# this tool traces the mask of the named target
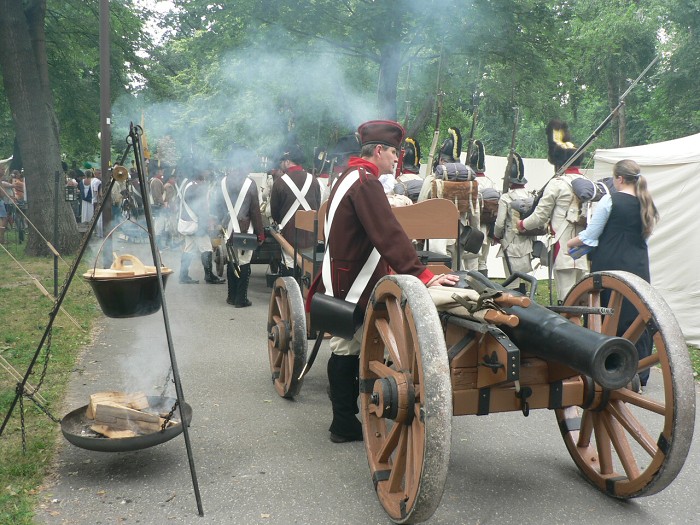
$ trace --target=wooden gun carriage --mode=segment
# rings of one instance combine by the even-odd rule
[[[691,444],[695,413],[695,387],[686,343],[672,312],[657,292],[646,282],[630,273],[609,271],[588,275],[574,286],[561,307],[544,308],[533,301],[536,281],[530,277],[530,298],[506,289],[474,272],[463,273],[458,288],[427,289],[415,276],[389,275],[376,284],[365,313],[360,361],[360,412],[371,478],[382,507],[396,524],[426,521],[436,510],[444,490],[450,454],[452,417],[518,411],[527,416],[532,409],[552,409],[567,450],[586,480],[609,496],[622,499],[654,494],[668,486],[682,469]],[[272,294],[268,322],[270,360],[273,384],[281,396],[291,398],[298,394],[301,384],[296,379],[306,360],[307,319],[299,286],[292,277],[278,279]],[[621,338],[616,336],[622,302],[629,301],[636,310],[636,318]],[[639,361],[634,344],[646,330],[653,338],[652,355]],[[640,393],[637,372],[652,369],[652,393]]]

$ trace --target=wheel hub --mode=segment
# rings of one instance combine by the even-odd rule
[[[288,322],[281,321],[274,325],[272,327],[268,335],[268,339],[272,342],[274,348],[282,352],[286,352],[289,348],[289,338],[290,328]]]
[[[413,418],[414,413],[415,395],[413,383],[409,374],[401,373],[396,376],[391,376],[379,379],[375,381],[371,397],[371,401],[376,407],[376,414],[380,417],[390,419],[400,423],[410,424]]]

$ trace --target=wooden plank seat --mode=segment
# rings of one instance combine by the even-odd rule
[[[457,239],[459,235],[459,211],[452,201],[444,199],[431,199],[408,206],[392,208],[393,212],[409,238],[414,239]],[[299,251],[302,267],[302,277],[306,276],[310,283],[319,271],[323,258],[323,253],[318,247],[324,243],[323,218],[326,214],[327,201],[322,204],[318,212],[301,210],[296,212],[295,217],[296,229],[313,233],[317,238],[317,249],[307,248]],[[425,250],[418,250],[418,256],[422,263],[434,268],[442,273],[449,270],[454,266],[451,256]],[[303,287],[301,292],[305,298],[308,290]]]

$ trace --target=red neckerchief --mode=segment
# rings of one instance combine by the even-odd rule
[[[478,177],[486,177],[485,172],[475,172],[475,176]]]
[[[526,186],[522,184],[518,184],[512,183],[510,185],[510,189],[518,189],[523,188]]]
[[[378,178],[379,176],[378,167],[373,163],[365,159],[358,157],[351,157],[348,163],[348,167],[362,167],[364,168]]]
[[[303,167],[295,164],[286,169],[286,173],[296,172],[299,171],[303,171]]]
[[[582,175],[582,173],[579,168],[580,167],[570,167],[565,170],[565,174],[578,174]]]

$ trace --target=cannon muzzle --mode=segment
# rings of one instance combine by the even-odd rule
[[[636,348],[632,342],[624,338],[608,336],[573,323],[562,316],[534,302],[526,308],[515,306],[505,308],[506,313],[516,315],[520,320],[516,327],[503,326],[503,330],[520,349],[541,358],[562,364],[590,377],[604,388],[615,390],[626,386],[633,378],[637,371],[638,357]]]

